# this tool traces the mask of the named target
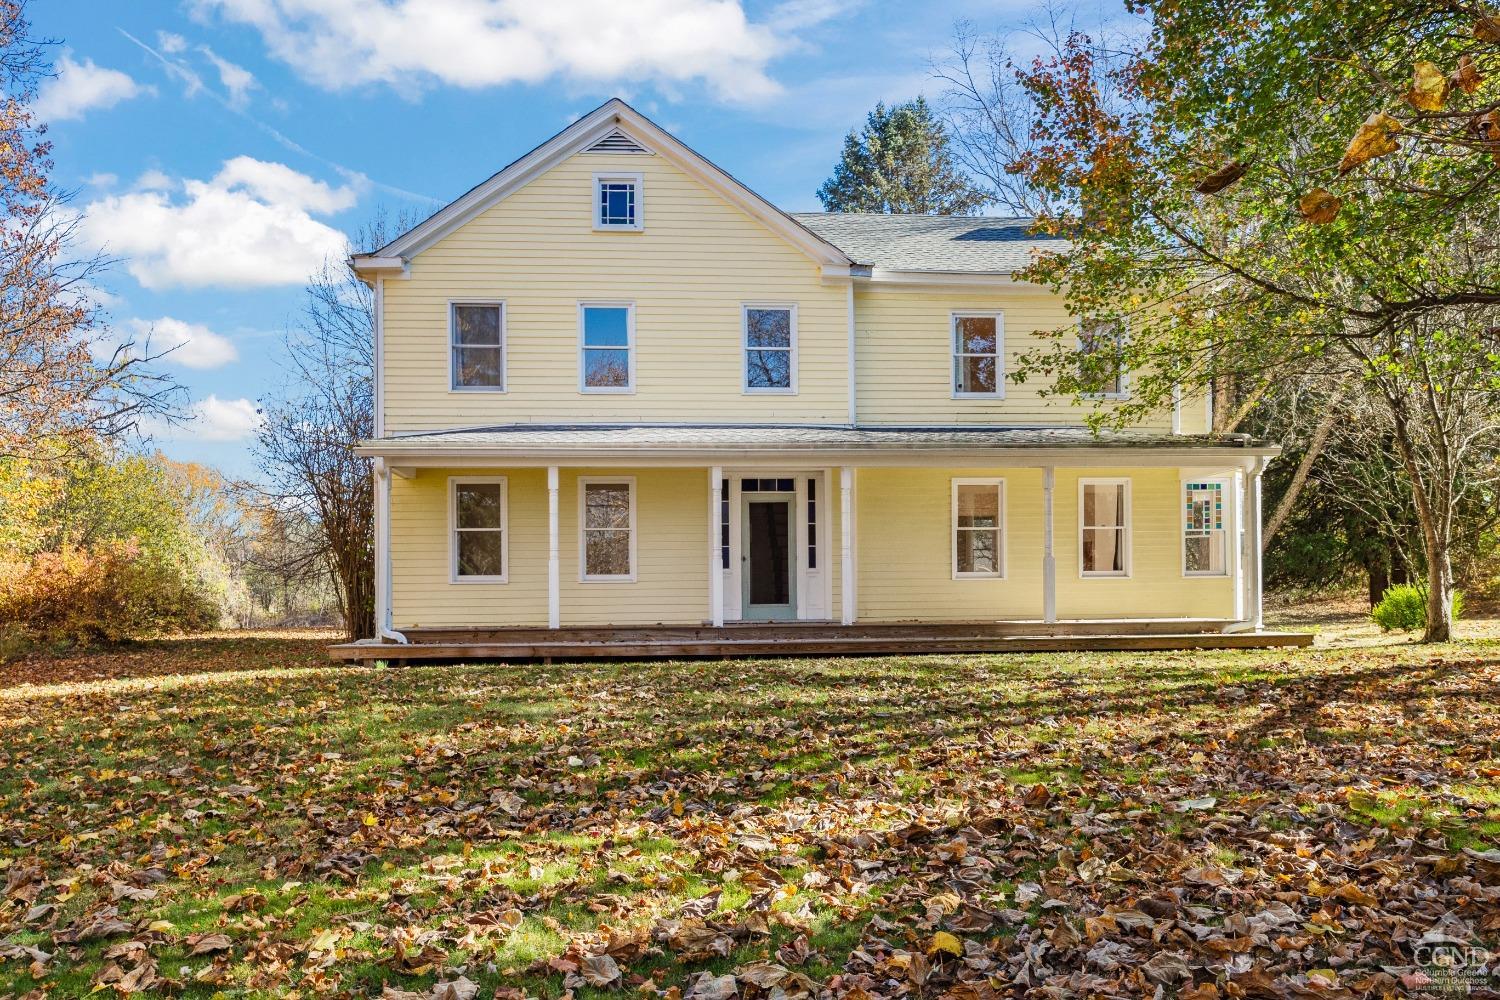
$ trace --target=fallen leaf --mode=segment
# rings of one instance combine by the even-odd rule
[[[589,985],[600,988],[608,987],[621,979],[621,971],[615,960],[606,954],[603,955],[586,955],[581,958],[579,973]]]
[[[954,935],[944,931],[940,931],[934,934],[927,948],[927,954],[933,954],[946,953],[960,958],[963,953],[963,946],[961,940]]]
[[[186,940],[190,956],[197,956],[222,951],[226,951],[232,948],[232,941],[228,936],[221,933],[203,933],[205,934],[190,935]]]

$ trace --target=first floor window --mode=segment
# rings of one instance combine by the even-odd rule
[[[1208,480],[1184,483],[1184,571],[1185,575],[1221,576],[1227,574],[1227,536],[1224,517],[1225,482]]]
[[[809,478],[807,482],[807,531],[808,569],[817,569],[817,549],[818,521],[817,498],[817,478]]]
[[[633,307],[628,304],[585,304],[580,307],[581,337],[581,389],[587,392],[630,392],[633,387]]]
[[[506,483],[504,479],[452,481],[451,491],[453,534],[453,575],[456,580],[467,581],[504,582],[506,575]]]
[[[504,308],[502,303],[457,303],[452,305],[450,319],[452,364],[451,387],[455,389],[477,389],[500,390],[504,389]]]
[[[1081,573],[1086,576],[1129,576],[1129,480],[1082,480],[1080,486]]]
[[[748,392],[773,391],[790,392],[793,388],[794,312],[790,307],[747,307],[744,312],[745,387]]]
[[[955,480],[953,486],[953,570],[956,577],[999,577],[1003,575],[1003,516],[1004,486],[1002,480]]]
[[[634,541],[635,520],[634,501],[635,484],[633,480],[610,480],[580,479],[582,574],[584,580],[615,581],[628,580],[634,577],[635,546]]]
[[[1002,335],[1001,317],[997,314],[973,315],[953,315],[953,391],[956,396],[1001,396],[1002,367],[1001,363]]]
[[[1079,337],[1081,354],[1088,356],[1085,360],[1088,366],[1083,373],[1094,386],[1089,394],[1110,397],[1122,396],[1125,392],[1125,380],[1122,355],[1124,345],[1123,326],[1118,322],[1087,320],[1081,325]],[[1096,359],[1105,366],[1102,380],[1094,363]]]

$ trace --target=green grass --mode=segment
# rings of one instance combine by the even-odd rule
[[[0,688],[0,882],[38,865],[45,883],[0,902],[0,939],[56,953],[39,978],[24,959],[0,960],[0,997],[44,986],[55,997],[87,994],[120,940],[142,939],[168,991],[187,996],[363,995],[433,983],[442,968],[549,999],[567,988],[552,961],[611,935],[639,942],[622,969],[661,988],[766,958],[805,933],[815,982],[841,971],[873,918],[902,929],[882,933],[920,951],[933,932],[920,903],[952,883],[974,900],[996,900],[1092,850],[1098,835],[1078,832],[1082,811],[1131,817],[1199,863],[1250,869],[1265,836],[1320,835],[1332,815],[1375,838],[1433,834],[1452,851],[1500,841],[1495,644],[1341,650],[467,666],[350,669],[322,665],[316,643],[269,640],[159,646],[174,668],[120,658],[119,677]],[[1021,851],[970,887],[940,845],[992,817],[1051,831],[1074,858]],[[731,954],[685,958],[651,937],[689,901],[720,892],[714,920],[738,928]],[[157,895],[115,903],[132,932],[77,946],[55,945],[53,936],[109,903],[113,884],[137,881]],[[214,982],[196,982],[214,956],[189,956],[189,936],[213,932],[232,939]],[[1312,792],[1283,775],[1332,773]],[[1179,801],[1212,795],[1213,809],[1182,811]],[[1051,805],[1027,804],[1028,789],[1047,787]],[[121,654],[103,652],[89,666],[96,676]],[[907,842],[897,832],[920,826],[931,833]],[[57,909],[27,921],[34,903]]]

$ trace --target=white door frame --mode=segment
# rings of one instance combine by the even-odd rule
[[[724,467],[723,478],[728,480],[729,550],[729,566],[724,570],[723,589],[725,621],[743,621],[742,589],[745,566],[741,534],[743,529],[741,478],[794,479],[794,491],[788,495],[793,501],[793,533],[796,552],[795,581],[796,620],[828,620],[832,603],[832,574],[829,570],[830,521],[835,506],[830,503],[830,480],[825,468],[781,469],[739,469]],[[817,568],[808,567],[807,484],[808,479],[816,481],[816,528]]]

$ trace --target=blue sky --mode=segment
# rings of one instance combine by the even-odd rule
[[[281,334],[298,317],[303,276],[380,209],[427,214],[611,96],[623,97],[777,204],[790,210],[817,209],[814,191],[831,170],[843,137],[876,102],[939,95],[928,66],[945,55],[956,21],[967,18],[979,31],[1010,31],[1033,15],[1028,2],[835,0],[632,0],[69,0],[32,5],[35,29],[60,42],[54,53],[59,73],[37,100],[55,145],[56,179],[84,214],[83,240],[120,260],[99,287],[112,324],[127,333],[154,329],[155,344],[182,344],[165,365],[190,391],[198,420],[157,441],[170,456],[213,464],[234,476],[254,476],[249,447],[255,400],[275,386],[282,370]]]

